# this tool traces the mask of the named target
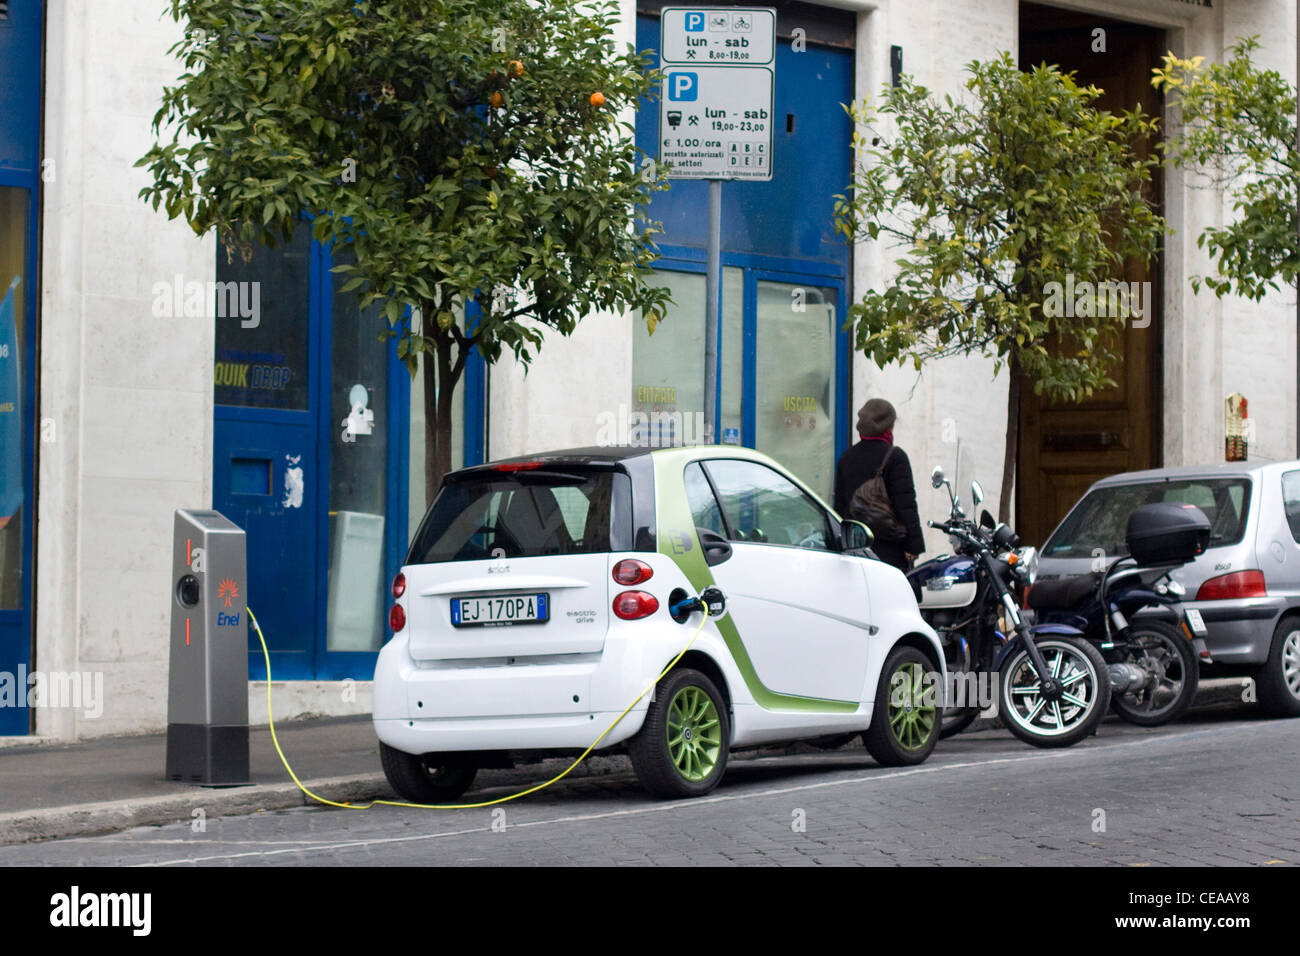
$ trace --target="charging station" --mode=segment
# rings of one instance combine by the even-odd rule
[[[246,784],[249,780],[247,576],[245,532],[218,512],[210,510],[176,510],[174,524],[166,774],[168,779],[214,786]]]

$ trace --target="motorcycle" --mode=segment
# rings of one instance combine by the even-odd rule
[[[1181,607],[1185,589],[1171,577],[1172,571],[1194,559],[1207,544],[1210,524],[1201,510],[1170,502],[1139,507],[1129,517],[1126,539],[1131,552],[1092,574],[1041,581],[1033,586],[1025,601],[1038,620],[1077,627],[1102,651],[1110,672],[1113,708],[1120,717],[1139,726],[1158,726],[1180,717],[1190,705],[1198,688],[1199,662],[1210,658],[1204,639],[1207,630],[1198,611]]]
[[[1111,687],[1106,661],[1078,628],[1058,621],[1031,626],[1022,615],[1014,592],[1034,583],[1038,557],[1034,548],[1022,548],[1012,528],[994,521],[986,509],[977,523],[966,516],[941,467],[935,467],[931,477],[935,490],[946,486],[952,503],[948,521],[928,524],[950,536],[956,554],[926,561],[908,573],[923,615],[941,637],[951,681],[945,695],[941,736],[951,736],[968,726],[993,700],[992,687],[979,694],[980,675],[997,676],[996,702],[1008,729],[1021,740],[1039,747],[1065,747],[1092,735],[1110,707]],[[977,481],[971,487],[975,508],[983,502],[983,492]]]

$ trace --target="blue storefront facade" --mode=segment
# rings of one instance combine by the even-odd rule
[[[43,4],[32,0],[21,3],[0,3],[0,87],[5,93],[0,115],[0,735],[27,734],[30,722],[25,675],[32,663],[34,605],[35,403],[38,214],[41,182],[40,153],[40,105]]]

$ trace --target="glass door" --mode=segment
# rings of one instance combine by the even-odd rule
[[[650,284],[670,289],[674,302],[651,335],[644,322],[636,322],[634,333],[634,367],[632,400],[628,414],[628,438],[633,445],[667,447],[688,442],[696,445],[705,441],[703,426],[705,351],[706,277],[702,269],[663,269],[651,276]],[[743,269],[723,267],[721,307],[722,324],[716,373],[719,377],[716,441],[741,443],[742,379]]]
[[[304,222],[289,243],[273,248],[253,245],[247,262],[238,250],[229,254],[218,240],[217,281],[260,304],[255,323],[236,316],[215,318],[213,507],[246,532],[248,603],[264,631],[275,679],[311,679],[314,675],[313,644],[317,620],[316,583],[318,459],[315,434],[316,345],[314,331],[319,326],[319,310],[311,295],[317,252]],[[249,662],[251,679],[265,680],[267,668],[255,633],[249,632]]]
[[[848,335],[840,329],[844,283],[839,277],[760,268],[747,264],[759,257],[730,256],[740,264],[723,266],[718,376],[717,444],[741,444],[765,452],[790,469],[829,503],[831,497],[835,462],[847,443],[839,433],[847,419],[842,407],[848,402]],[[699,442],[700,429],[692,426],[692,417],[702,413],[704,385],[705,274],[701,263],[663,260],[652,281],[671,290],[674,302],[652,335],[641,322],[634,331],[631,427],[626,430],[632,443],[659,446],[681,444],[683,437]]]
[[[753,446],[783,463],[826,501],[831,500],[837,451],[837,374],[838,288],[808,282],[773,281],[755,276],[754,283],[754,346],[746,355],[752,364],[748,380],[752,382]]]
[[[386,322],[379,303],[361,310],[355,291],[341,291],[348,277],[332,272],[332,309],[328,417],[325,423],[329,450],[326,651],[376,652],[383,640],[387,484],[389,448],[388,390],[389,346],[377,339]],[[345,248],[334,253],[335,264],[352,256]]]
[[[369,679],[384,632],[387,584],[399,565],[407,534],[406,492],[409,375],[395,357],[395,348],[378,335],[388,326],[378,306],[361,310],[355,293],[340,291],[345,280],[330,270],[347,252],[332,252],[312,240],[305,222],[289,244],[271,250],[255,245],[248,262],[219,253],[217,279],[240,294],[256,289],[261,312],[255,324],[218,316],[215,354],[214,507],[247,531],[249,603],[263,627],[276,679],[302,680]],[[255,635],[250,634],[250,677],[265,680],[265,664]]]

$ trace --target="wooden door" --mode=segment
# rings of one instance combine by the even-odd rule
[[[1113,473],[1159,467],[1161,442],[1162,258],[1155,259],[1149,266],[1129,261],[1118,280],[1151,283],[1149,324],[1140,329],[1132,322],[1125,328],[1121,363],[1109,373],[1116,385],[1080,402],[1051,402],[1034,393],[1032,380],[1021,377],[1020,444],[1016,482],[1016,527],[1025,542],[1039,546],[1093,481]],[[1163,106],[1149,79],[1166,48],[1162,30],[1031,4],[1021,4],[1021,68],[1047,62],[1076,75],[1077,82],[1095,85],[1106,91],[1096,105],[1116,112],[1139,104],[1148,115],[1160,115]],[[1152,197],[1159,207],[1163,196],[1159,170],[1153,172]],[[1094,52],[1099,30],[1104,30],[1105,51]],[[1144,155],[1155,148],[1156,141],[1135,144]]]

